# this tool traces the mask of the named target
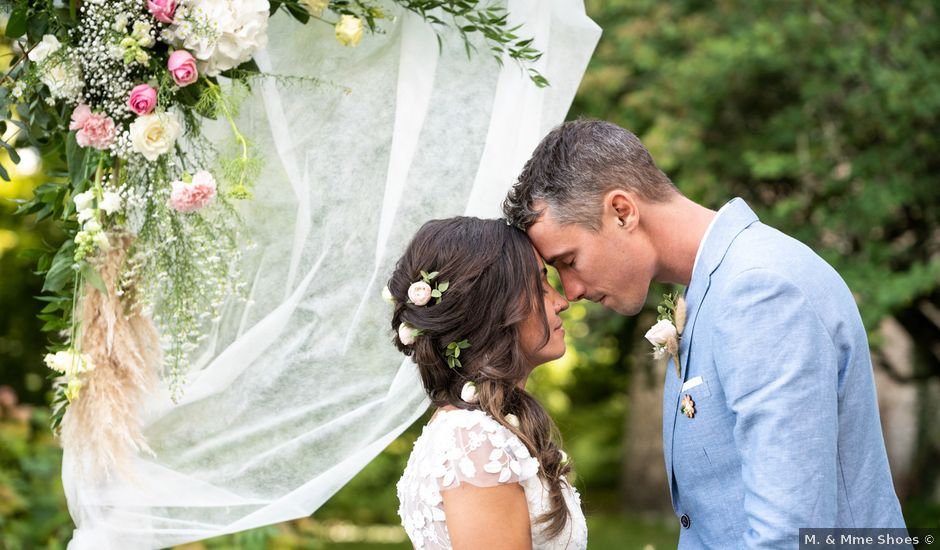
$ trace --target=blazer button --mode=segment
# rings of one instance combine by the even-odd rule
[[[691,523],[690,519],[688,515],[683,514],[680,518],[680,522],[683,528],[687,529],[690,528]]]

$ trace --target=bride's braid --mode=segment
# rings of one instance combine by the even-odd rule
[[[412,356],[419,369],[423,384],[434,406],[450,405],[464,409],[482,409],[517,436],[541,465],[539,474],[549,487],[550,509],[536,521],[547,523],[546,534],[552,538],[565,528],[569,514],[561,489],[563,479],[572,469],[560,451],[560,436],[553,421],[538,401],[518,385],[532,369],[520,345],[519,328],[535,308],[542,313],[545,343],[550,335],[541,294],[541,273],[532,245],[522,232],[497,220],[458,217],[428,222],[419,230],[398,262],[387,286],[396,304],[391,324],[396,333],[394,343],[404,354]],[[448,282],[439,304],[434,298],[422,307],[409,302],[408,289],[414,282],[422,280],[422,271],[426,274],[438,272],[430,286]],[[446,354],[447,344],[467,340],[471,347],[461,350],[459,367],[450,368]],[[402,342],[398,330],[403,322],[421,332],[409,346]],[[462,400],[461,391],[468,380],[477,386],[477,400],[472,404]],[[518,427],[506,419],[509,413],[518,418]]]

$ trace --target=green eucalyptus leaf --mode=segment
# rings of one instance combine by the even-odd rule
[[[10,15],[6,28],[5,34],[9,38],[18,38],[22,36],[27,32],[28,22],[28,11],[29,3],[25,2],[19,2]]]

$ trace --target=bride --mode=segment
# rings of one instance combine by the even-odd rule
[[[569,304],[547,281],[547,270],[525,234],[499,220],[459,217],[428,222],[418,231],[397,264],[387,286],[395,305],[392,321],[397,348],[414,359],[435,412],[418,439],[398,486],[399,516],[416,549],[479,548],[521,549],[586,548],[586,526],[577,492],[565,478],[572,470],[553,422],[539,402],[524,390],[529,373],[538,365],[562,356],[566,350],[560,314]]]

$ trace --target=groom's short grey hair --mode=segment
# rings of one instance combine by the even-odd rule
[[[546,207],[551,209],[553,219],[562,224],[579,224],[595,231],[599,229],[603,197],[610,191],[618,188],[633,192],[648,202],[664,202],[679,192],[670,179],[656,165],[648,151],[633,133],[612,123],[595,120],[578,120],[564,123],[555,128],[541,141],[502,205],[504,215],[508,223],[525,230],[538,219]]]

